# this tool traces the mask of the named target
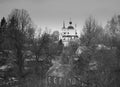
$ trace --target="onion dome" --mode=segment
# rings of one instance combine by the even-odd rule
[[[74,29],[74,27],[72,26],[68,26],[68,29]]]
[[[68,29],[74,29],[74,27],[72,25],[72,21],[69,22],[70,26],[68,26]]]

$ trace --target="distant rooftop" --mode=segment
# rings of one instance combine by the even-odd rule
[[[57,64],[55,65],[54,65],[49,69],[47,74],[49,75],[47,76],[52,76],[63,77],[67,75],[71,70],[71,69],[70,65],[66,64],[63,65],[59,64],[61,65]]]

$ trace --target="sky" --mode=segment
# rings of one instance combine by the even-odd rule
[[[7,17],[10,13],[12,9],[16,8],[21,9],[26,9],[30,15],[30,16],[33,21],[37,26],[42,28],[43,30],[46,26],[48,29],[55,30],[59,30],[63,27],[62,26],[64,20],[67,26],[70,19],[71,17],[72,22],[77,25],[77,29],[80,30],[81,30],[84,24],[86,19],[90,16],[93,16],[98,22],[100,24],[104,26],[110,18],[116,14],[120,14],[120,0],[0,0],[0,18],[4,17],[3,16]]]

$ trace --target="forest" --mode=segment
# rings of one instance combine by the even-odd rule
[[[13,9],[7,18],[3,17],[0,22],[0,87],[46,87],[46,82],[45,84],[46,74],[50,68],[53,64],[52,61],[59,57],[61,60],[61,64],[68,64],[73,68],[71,68],[73,72],[77,75],[82,76],[81,81],[86,85],[76,86],[77,87],[120,87],[120,63],[120,28],[120,15],[115,15],[109,19],[104,27],[98,23],[99,22],[95,20],[95,18],[91,16],[87,18],[82,29],[81,35],[80,36],[77,40],[69,42],[69,45],[65,48],[61,40],[59,40],[59,31],[53,31],[51,34],[48,29],[42,30],[42,29],[36,32],[36,28],[34,23],[31,18],[27,10],[23,9]]]

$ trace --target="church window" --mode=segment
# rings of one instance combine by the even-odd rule
[[[66,32],[63,33],[66,34]]]
[[[54,77],[54,84],[57,84],[57,79],[58,78]]]
[[[71,83],[71,79],[69,79],[70,84]]]
[[[74,77],[72,80],[72,85],[76,84],[76,79]]]
[[[51,81],[51,77],[48,77],[48,82],[50,85]]]
[[[62,84],[62,78],[59,78],[59,84]]]

